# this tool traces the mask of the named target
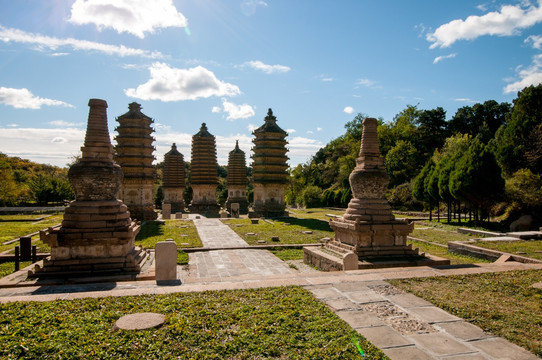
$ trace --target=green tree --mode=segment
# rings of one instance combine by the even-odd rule
[[[539,153],[542,142],[541,136],[537,135],[540,130],[542,122],[542,84],[527,87],[518,93],[518,97],[513,102],[514,104],[505,125],[501,126],[495,135],[495,139],[492,143],[497,159],[504,171],[506,175],[510,175],[522,168],[529,169],[534,173],[538,174],[542,173],[542,164],[541,157],[536,158],[535,162],[531,156],[535,153]]]
[[[522,208],[531,209],[538,207],[542,207],[542,176],[539,174],[535,174],[529,169],[521,169],[516,172],[508,179],[506,180],[505,187],[505,192],[510,200],[520,203]]]
[[[322,203],[321,197],[322,193],[322,189],[318,187],[313,185],[309,185],[304,188],[301,195],[303,207],[304,206],[307,208],[319,207]]]
[[[419,171],[419,153],[410,141],[399,140],[394,147],[389,150],[385,157],[386,168],[390,178],[390,186],[393,187],[410,181]]]

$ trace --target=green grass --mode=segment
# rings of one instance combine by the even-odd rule
[[[272,253],[283,261],[294,260],[302,260],[303,258],[303,249],[282,248],[278,248],[276,249],[272,249],[270,250]]]
[[[522,240],[516,241],[478,241],[472,245],[495,250],[506,252],[540,260],[542,260],[542,241],[530,240],[532,241]],[[519,253],[526,253],[524,254],[518,254]]]
[[[48,215],[40,214],[17,214],[15,215],[0,215],[0,220],[5,221],[20,220],[35,219],[39,219],[45,217],[49,216]]]
[[[67,301],[15,303],[0,304],[0,357],[34,359],[81,358],[120,359],[261,359],[267,358],[290,359],[362,359],[353,340],[358,339],[367,359],[387,359],[383,353],[364,339],[308,292],[300,287],[274,288],[161,295],[113,298],[86,299]],[[119,317],[138,312],[156,312],[166,315],[166,323],[159,329],[136,331],[112,331],[113,324]]]
[[[273,244],[292,244],[319,243],[321,238],[328,237],[333,237],[334,235],[327,221],[309,218],[291,218],[272,220],[273,224],[270,224],[262,220],[257,224],[252,225],[250,219],[237,219],[225,220],[224,223],[229,225],[235,232],[249,244],[254,245],[258,244],[258,240],[264,240],[268,243]],[[279,236],[279,241],[277,242],[270,240],[275,236]],[[312,234],[305,234],[304,231],[312,231]],[[254,233],[257,235],[245,235],[248,233]]]
[[[440,227],[431,227],[427,224],[425,224],[422,229],[415,227],[414,231],[410,235],[416,238],[428,241],[442,244],[446,245],[449,241],[466,241],[473,238],[472,235],[457,233],[456,229],[447,229]],[[426,227],[430,227],[429,229],[425,229]]]
[[[172,220],[166,220],[164,225],[157,222],[149,222],[145,223],[136,238],[136,245],[140,245],[146,248],[153,248],[157,242],[164,241],[168,239],[173,239],[179,248],[186,247],[203,247],[198,235],[196,228],[192,221]]]
[[[450,259],[450,265],[465,264],[482,263],[486,263],[491,262],[488,260],[474,257],[452,253],[448,252],[448,249],[437,245],[428,244],[423,242],[408,240],[407,243],[411,243],[413,248],[419,248],[421,252],[427,253],[436,256],[448,259]]]
[[[329,209],[325,208],[320,208],[298,209],[288,208],[290,215],[299,218],[307,218],[323,220],[327,221],[331,218],[326,214],[331,214],[341,216],[344,214],[346,209],[336,210]]]
[[[182,250],[178,250],[177,253],[177,264],[180,265],[187,265],[189,262],[189,258],[188,254],[184,251]]]
[[[512,342],[529,350],[538,356],[542,358],[542,290],[530,287],[534,283],[542,281],[542,270],[532,270],[528,271],[516,271],[457,276],[407,279],[389,281],[397,286],[429,301],[441,308],[480,327],[485,331],[505,338]]]
[[[61,223],[63,215],[59,214],[47,218],[42,221],[34,222],[0,222],[0,252],[12,249],[19,244],[17,242],[7,245],[3,245],[4,242],[46,229]],[[45,244],[39,241],[34,244],[38,246],[40,252],[47,252],[51,249]],[[31,238],[34,239],[39,238],[39,235],[36,235]]]
[[[13,262],[3,262],[5,263],[0,263],[0,278],[4,277],[13,273],[15,269],[15,263]],[[22,269],[32,264],[32,262],[30,261],[26,261],[24,262],[20,262],[20,269]]]

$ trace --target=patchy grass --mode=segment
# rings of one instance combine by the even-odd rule
[[[534,283],[542,281],[542,270],[533,270],[529,271],[516,271],[458,276],[406,279],[389,281],[394,285],[425,299],[439,307],[480,327],[485,331],[505,338],[512,342],[529,350],[538,356],[542,358],[542,290],[530,287]]]
[[[178,250],[177,253],[177,264],[180,265],[187,265],[189,262],[189,254],[182,250]]]
[[[254,245],[258,244],[258,240],[264,240],[268,243],[277,244],[292,244],[319,243],[321,238],[328,237],[333,237],[334,235],[327,221],[309,218],[292,218],[272,220],[272,225],[261,219],[258,224],[251,224],[251,219],[233,219],[225,220],[224,223],[229,225],[235,232],[249,244]],[[275,236],[279,236],[279,241],[277,242],[270,240]],[[254,233],[257,235],[246,235],[249,233]],[[308,235],[305,231],[312,231]]]
[[[21,221],[26,220],[33,220],[40,219],[46,217],[50,216],[49,215],[39,214],[21,214],[9,215],[5,214],[7,215],[0,215],[0,220],[3,221],[10,221],[17,220]]]
[[[140,245],[146,248],[153,248],[157,242],[164,241],[168,239],[173,239],[176,243],[178,248],[187,247],[203,247],[195,226],[192,221],[172,220],[166,220],[164,225],[157,222],[146,222],[139,233],[136,238],[136,245]]]
[[[15,270],[15,263],[13,262],[3,262],[5,263],[0,263],[0,278],[4,277],[11,274],[16,271]],[[30,261],[26,261],[24,262],[20,262],[20,269],[22,269],[32,264],[32,262]]]
[[[287,208],[290,214],[297,218],[307,218],[323,220],[327,222],[331,218],[327,214],[342,216],[345,212],[346,209],[341,209],[337,210],[335,209],[319,208],[299,209]]]
[[[530,240],[532,241],[524,240],[519,240],[517,241],[478,241],[472,245],[474,245],[486,248],[523,256],[536,259],[542,260],[542,241]]]
[[[413,232],[410,235],[417,238],[428,241],[442,244],[446,245],[449,241],[466,241],[473,238],[472,235],[457,233],[457,231],[455,230],[438,227],[434,227],[426,228],[430,226],[426,225],[421,228],[415,227]]]
[[[407,243],[411,243],[413,248],[419,248],[421,252],[428,253],[432,255],[448,259],[450,259],[451,265],[464,264],[482,263],[486,263],[491,262],[488,260],[474,257],[452,253],[448,252],[447,248],[436,245],[428,244],[423,242],[408,240]]]
[[[383,353],[359,335],[302,287],[282,287],[274,288],[162,295],[113,298],[87,299],[38,303],[18,303],[0,304],[0,358],[45,359],[62,358],[139,359],[163,359],[167,358],[196,359],[261,359],[266,358],[289,359],[359,359],[360,355],[353,340],[358,339],[367,359],[388,359]],[[138,312],[156,312],[166,315],[166,323],[159,329],[137,331],[111,330],[115,321],[122,316]]]
[[[43,230],[61,223],[63,216],[64,215],[60,214],[51,216],[41,221],[33,222],[0,222],[0,252],[14,249],[15,246],[19,245],[17,241],[11,244],[5,245],[3,243],[10,240],[24,236]],[[40,252],[47,252],[51,249],[45,244],[39,241],[34,244],[38,247]],[[36,240],[40,235],[36,235],[31,238]]]
[[[284,261],[293,260],[303,260],[303,249],[282,248],[278,248],[276,249],[272,249],[270,250],[273,254],[279,258]]]

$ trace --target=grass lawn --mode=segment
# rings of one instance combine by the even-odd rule
[[[327,214],[329,214],[341,216],[345,213],[346,209],[335,210],[333,209],[320,208],[298,209],[289,208],[287,209],[290,213],[290,214],[297,218],[305,218],[318,219],[323,220],[327,222],[330,218]]]
[[[9,275],[13,273],[15,269],[15,263],[13,262],[3,262],[5,263],[0,263],[0,278]],[[27,266],[31,265],[33,263],[30,261],[26,261],[24,262],[20,262],[20,269],[22,269]]]
[[[195,226],[192,221],[174,220],[166,220],[164,225],[157,222],[148,222],[143,225],[141,230],[135,239],[136,245],[140,245],[146,248],[153,248],[157,242],[164,241],[168,239],[173,239],[176,243],[178,248],[189,247],[203,247]]]
[[[19,244],[17,242],[7,245],[3,245],[4,242],[46,229],[49,227],[62,223],[63,214],[58,215],[54,215],[47,218],[42,221],[34,222],[0,222],[0,252],[2,252],[13,248]],[[37,245],[40,252],[46,252],[50,251],[48,246],[39,241],[34,245]],[[32,239],[39,238],[39,235],[35,235]]]
[[[517,254],[523,256],[535,259],[542,260],[542,241],[530,240],[532,241],[524,240],[517,241],[478,241],[472,245],[501,251],[513,254]]]
[[[50,215],[44,214],[18,214],[14,215],[0,215],[0,220],[3,221],[21,220],[34,219],[38,219],[49,216]]]
[[[272,253],[283,261],[294,260],[302,260],[303,258],[303,249],[282,248],[278,248],[276,249],[271,249],[270,252],[273,252]]]
[[[251,219],[233,219],[225,220],[224,223],[228,225],[242,238],[249,244],[253,245],[257,245],[259,240],[264,240],[269,244],[292,244],[319,243],[321,238],[328,237],[333,237],[334,235],[329,226],[328,222],[320,219],[291,217],[289,218],[272,220],[272,225],[261,219],[258,224],[251,225]],[[280,241],[272,241],[271,238],[278,235]],[[304,233],[311,230],[310,234]],[[257,235],[246,235],[252,233]]]
[[[406,279],[389,281],[394,285],[401,288],[427,300],[439,307],[480,327],[485,331],[501,336],[541,357],[542,357],[542,290],[530,287],[534,283],[542,281],[542,270],[532,270],[530,271],[516,271],[458,276]]]
[[[429,244],[423,242],[408,240],[407,244],[411,243],[413,248],[419,248],[421,252],[427,253],[436,256],[448,259],[450,259],[451,265],[462,264],[485,263],[491,262],[488,260],[474,257],[452,253],[448,252],[448,249],[440,246]]]
[[[387,359],[383,353],[365,340],[307,291],[298,286],[274,288],[146,296],[73,300],[69,301],[14,303],[0,304],[0,358],[44,359],[61,358],[139,359],[261,359],[266,358],[289,359],[361,359],[354,342],[358,339],[367,359]],[[166,315],[166,323],[159,329],[139,331],[112,331],[113,323],[120,317],[137,312],[156,312]]]

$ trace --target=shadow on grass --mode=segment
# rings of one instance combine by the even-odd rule
[[[142,226],[140,231],[136,237],[135,241],[142,241],[148,238],[155,236],[159,236],[164,234],[164,228],[163,230],[164,225],[158,222],[147,222]]]
[[[284,221],[294,225],[301,226],[312,230],[331,231],[331,229],[328,222],[323,220],[317,219],[304,219],[291,217]]]

